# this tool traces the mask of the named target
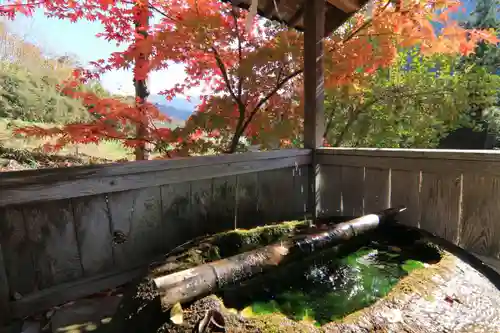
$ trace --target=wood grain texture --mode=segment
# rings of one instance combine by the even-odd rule
[[[213,179],[213,196],[212,200],[213,204],[210,210],[209,216],[210,230],[211,233],[224,231],[236,228],[236,204],[237,176],[229,176],[227,177]]]
[[[500,199],[500,178],[474,174],[463,174],[463,220],[460,237],[460,246],[470,251],[480,255],[495,258],[500,258],[500,209],[499,205]]]
[[[194,237],[196,237],[212,233],[212,230],[218,226],[212,226],[210,222],[210,214],[213,204],[213,179],[207,179],[207,180],[192,182],[191,185],[191,208],[194,230]]]
[[[259,211],[262,215],[262,223],[264,224],[275,223],[286,220],[291,218],[290,205],[293,201],[294,195],[293,181],[294,175],[294,168],[286,168],[284,169],[280,169],[261,172],[258,175],[259,192],[258,203]]]
[[[383,169],[365,168],[365,177],[363,197],[364,197],[364,213],[366,214],[375,213],[384,209],[389,208],[390,202],[390,173],[388,169]]]
[[[196,227],[192,217],[191,206],[191,185],[188,181],[187,183],[183,183],[161,186],[162,210],[162,226],[161,231],[163,240],[163,251],[166,252],[194,237],[195,237]]]
[[[39,291],[22,298],[21,300],[11,303],[12,311],[12,317],[17,318],[22,318],[34,315],[58,305],[61,305],[67,302],[94,294],[101,291],[111,289],[125,284],[131,281],[147,274],[148,270],[148,266],[144,265],[128,270],[111,270],[105,273],[91,277],[65,283]]]
[[[25,295],[30,293],[36,289],[35,270],[32,253],[30,248],[24,219],[22,209],[12,207],[8,208],[0,209],[0,244],[2,244],[3,262],[4,268],[7,276],[10,293],[11,298],[16,292],[21,295]]]
[[[43,289],[61,283],[73,280],[82,276],[83,273],[76,236],[75,227],[73,216],[73,208],[69,200],[56,201],[29,206],[23,209],[29,242],[28,245],[31,249],[37,276],[38,288]]]
[[[309,175],[309,166],[298,166],[294,168],[293,183],[293,200],[290,204],[290,212],[291,216],[295,219],[305,219],[308,214],[307,208],[307,204],[309,193],[308,189]]]
[[[325,35],[326,4],[324,0],[310,0],[305,4],[304,13],[304,49],[303,56],[304,74],[304,112],[303,135],[304,147],[314,149],[322,146],[325,127],[324,100],[324,52],[323,39]]]
[[[109,194],[109,206],[111,214],[112,232],[120,232],[126,236],[126,241],[120,244],[114,244],[114,257],[115,265],[124,268],[129,268],[146,262],[152,257],[160,254],[162,249],[161,206],[161,193],[160,187],[153,187],[149,188]]]
[[[0,181],[2,188],[0,195],[0,207],[8,205],[70,198],[152,187],[163,185],[221,177],[301,165],[308,165],[311,161],[310,150],[293,150],[289,152],[285,150],[273,152],[236,154],[206,157],[193,157],[185,159],[166,161],[140,161],[118,164],[84,167],[65,168],[31,171],[10,172],[0,173]]]
[[[434,149],[415,149],[393,148],[354,148],[341,147],[337,148],[317,148],[317,154],[320,155],[353,156],[378,157],[376,158],[393,157],[425,159],[450,160],[457,160],[496,161],[500,162],[500,151],[492,150],[464,150]]]
[[[355,155],[324,155],[318,155],[317,159],[320,164],[359,167],[369,166],[373,168],[386,169],[392,169],[412,171],[422,171],[430,173],[439,173],[445,170],[453,170],[458,173],[470,173],[479,172],[486,174],[500,176],[499,161],[478,160],[474,159],[470,160],[428,158],[408,157],[396,155],[395,157]]]
[[[346,216],[361,216],[364,212],[364,202],[363,198],[364,190],[364,168],[354,167],[341,167],[342,208],[342,214]]]
[[[420,172],[416,171],[391,170],[391,207],[397,207],[401,205],[405,206],[407,210],[401,213],[398,217],[398,222],[411,226],[418,227],[420,223]]]
[[[81,166],[64,168],[28,170],[17,172],[6,172],[1,174],[0,181],[5,188],[15,187],[25,184],[42,184],[61,181],[62,180],[79,180],[89,178],[117,176],[139,173],[146,173],[169,170],[182,169],[188,169],[194,167],[208,167],[220,164],[241,163],[253,161],[266,161],[291,157],[306,156],[311,156],[311,150],[305,149],[284,149],[264,152],[252,152],[237,154],[232,154],[208,156],[202,156],[164,160],[137,161],[131,162]]]
[[[72,200],[76,233],[83,270],[85,276],[90,276],[107,271],[114,264],[113,253],[113,240],[111,229],[110,212],[107,201],[109,199],[104,195],[76,198]]]
[[[421,214],[420,223],[420,227],[427,231],[456,244],[459,236],[461,185],[461,175],[453,172],[445,174],[436,174],[422,173],[422,183],[420,199]]]
[[[319,217],[342,216],[342,173],[341,175],[342,167],[331,165],[321,165],[320,173],[319,192],[320,190],[319,213]]]
[[[261,221],[260,214],[258,210],[258,200],[259,194],[258,177],[258,173],[250,173],[250,174],[237,175],[237,198],[236,227],[242,229],[248,229],[260,225]]]

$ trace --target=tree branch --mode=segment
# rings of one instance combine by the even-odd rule
[[[214,46],[209,47],[212,51],[215,57],[218,66],[221,71],[224,81],[232,98],[236,102],[239,107],[244,107],[243,103],[241,101],[235,93],[233,89],[230,81],[228,76],[226,68],[217,50]]]
[[[264,104],[280,89],[289,81],[299,75],[303,72],[303,69],[299,69],[291,73],[285,77],[282,81],[277,83],[276,87],[265,96],[265,97],[261,99],[251,112],[250,115],[247,120],[246,120],[242,129],[242,133],[244,130],[249,124],[255,115]]]
[[[235,6],[232,6],[231,12],[232,14],[235,26],[237,42],[238,46],[238,60],[239,64],[238,71],[238,82],[237,91],[238,97],[241,101],[242,89],[243,81],[243,77],[241,76],[242,56],[242,42],[238,25],[237,15],[236,11]]]

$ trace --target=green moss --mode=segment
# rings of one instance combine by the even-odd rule
[[[278,224],[259,227],[247,230],[248,229],[238,229],[214,235],[209,241],[212,245],[212,246],[217,248],[216,252],[220,258],[227,257],[255,249],[261,246],[271,244],[292,236],[297,231],[307,226],[307,221],[292,221]]]
[[[200,241],[185,248],[179,249],[176,253],[169,256],[158,266],[151,269],[151,275],[154,276],[176,272],[203,264],[232,256],[283,240],[298,233],[307,227],[307,221],[291,221],[278,224],[258,227],[249,230],[243,229],[238,229],[220,233],[201,239]]]

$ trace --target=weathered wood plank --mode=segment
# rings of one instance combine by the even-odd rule
[[[9,296],[11,297],[15,294],[25,295],[28,294],[36,289],[35,271],[32,254],[30,250],[28,238],[24,219],[22,211],[17,208],[12,207],[0,209],[0,244],[2,244],[3,262],[4,268],[7,276],[9,288]]]
[[[363,198],[364,190],[364,168],[354,167],[341,167],[342,210],[342,214],[346,216],[361,216],[364,212],[364,202]]]
[[[187,182],[188,183],[183,183],[167,185],[161,187],[162,208],[162,225],[161,232],[163,240],[163,251],[166,252],[194,237],[195,237],[196,225],[192,217],[191,204],[191,183]]]
[[[31,171],[10,172],[0,173],[0,180],[2,187],[0,194],[0,206],[31,202],[55,200],[130,190],[191,181],[221,177],[301,165],[308,165],[311,161],[310,150],[294,150],[290,152],[283,152],[235,154],[226,156],[206,157],[194,157],[186,159],[166,161],[143,161],[129,162],[125,165],[120,164],[86,167],[80,167]]]
[[[283,149],[264,152],[250,152],[238,154],[232,154],[208,156],[202,156],[164,160],[137,161],[131,162],[81,166],[66,168],[46,169],[28,170],[16,172],[3,172],[0,178],[4,187],[16,186],[27,184],[42,184],[60,180],[79,180],[87,178],[105,177],[125,175],[137,173],[145,173],[169,170],[190,168],[195,167],[208,167],[219,164],[242,163],[256,161],[264,161],[268,160],[311,155],[311,150],[307,149]]]
[[[422,173],[422,183],[420,199],[421,214],[420,227],[438,236],[454,243],[457,243],[459,235],[461,187],[461,175],[452,171],[446,174],[436,174]]]
[[[495,258],[500,258],[500,208],[499,204],[500,200],[500,178],[474,174],[463,174],[463,221],[460,236],[460,246],[470,251],[480,255]]]
[[[364,213],[374,213],[384,209],[389,208],[390,200],[390,169],[383,169],[365,168],[365,179],[363,196],[364,198]]]
[[[228,176],[230,177],[217,178],[213,179],[213,197],[212,199],[213,205],[210,210],[209,217],[210,229],[212,233],[228,230],[236,228],[236,206],[237,176]]]
[[[297,219],[304,219],[308,217],[307,204],[309,193],[308,189],[309,175],[310,166],[298,166],[294,169],[293,182],[293,202],[291,202],[289,207],[290,213],[292,218]]]
[[[211,226],[210,219],[210,214],[213,204],[212,200],[213,196],[213,179],[207,179],[207,180],[192,182],[191,185],[191,210],[194,229],[193,228],[194,233],[193,237],[201,236],[212,233],[212,228],[217,226]]]
[[[363,156],[345,155],[327,155],[323,154],[318,156],[319,163],[323,165],[333,165],[353,167],[363,167],[368,165],[373,168],[384,169],[392,169],[412,171],[421,171],[431,173],[440,173],[444,170],[453,170],[459,173],[472,173],[477,172],[479,173],[500,176],[500,162],[496,161],[462,160],[427,158],[395,157]]]
[[[0,317],[0,326],[5,323],[9,320],[11,315],[10,306],[10,290],[5,264],[3,257],[2,246],[0,242],[0,313],[2,314]],[[4,223],[1,220],[0,223]]]
[[[258,210],[258,199],[259,195],[258,178],[257,173],[250,173],[250,174],[237,175],[237,197],[236,228],[247,229],[257,226],[261,223],[260,214]]]
[[[391,172],[391,206],[396,207],[402,205],[408,208],[407,209],[398,216],[398,222],[411,226],[418,227],[420,222],[420,172],[416,171],[393,170]]]
[[[320,178],[320,184],[319,189],[320,193],[319,212],[321,217],[338,216],[342,216],[342,176],[341,174],[342,168],[338,166],[326,165],[321,165]]]
[[[109,194],[109,204],[113,233],[118,232],[125,235],[125,241],[120,244],[114,244],[114,259],[115,263],[118,267],[129,268],[143,263],[147,261],[152,257],[160,254],[162,249],[161,214],[161,196],[160,187],[152,187],[143,189]]]
[[[74,218],[77,238],[79,246],[80,254],[83,270],[85,276],[90,276],[107,271],[114,264],[113,255],[113,239],[111,229],[110,212],[107,202],[108,198],[104,195],[73,199],[72,203],[74,212]]]
[[[18,301],[11,303],[12,309],[12,316],[15,318],[22,318],[36,314],[55,306],[60,305],[73,300],[88,296],[101,291],[117,287],[122,285],[147,274],[148,268],[147,264],[142,266],[126,270],[121,269],[117,270],[111,270],[105,273],[91,277],[65,283],[39,291],[25,297]]]
[[[320,148],[316,151],[318,155],[354,156],[363,157],[393,157],[427,159],[447,160],[492,161],[496,161],[500,162],[500,151],[492,150],[464,150],[434,149],[414,149],[392,148],[357,148],[339,147],[337,148]]]
[[[291,202],[293,205],[293,186],[294,168],[288,168],[284,169],[272,170],[258,173],[259,194],[258,203],[259,211],[262,215],[262,224],[273,223],[286,220],[292,218],[289,209]]]
[[[73,215],[73,208],[69,200],[61,200],[30,206],[23,209],[29,243],[33,255],[35,268],[37,272],[38,288],[43,289],[61,283],[73,280],[82,276],[83,272],[76,236]]]

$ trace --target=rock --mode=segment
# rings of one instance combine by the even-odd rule
[[[51,319],[52,327],[52,332],[79,331],[89,331],[94,330],[98,327],[109,322],[109,318],[111,318],[115,312],[121,300],[120,294],[115,296],[111,296],[99,298],[85,299],[78,300],[73,303],[62,307],[56,310]]]

